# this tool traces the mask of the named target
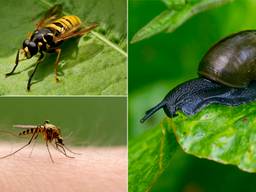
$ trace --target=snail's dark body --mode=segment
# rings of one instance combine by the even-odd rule
[[[176,112],[180,110],[181,111],[188,115],[192,115],[198,112],[209,104],[216,103],[225,105],[234,106],[250,102],[256,100],[256,81],[249,84],[248,88],[233,88],[219,84],[203,78],[198,78],[186,82],[179,85],[170,91],[166,96],[159,104],[147,111],[145,116],[141,120],[142,123],[147,119],[153,114],[161,108],[163,108],[167,116],[171,118],[176,116]]]
[[[196,113],[209,104],[216,103],[225,105],[234,106],[250,102],[256,100],[256,74],[256,31],[243,31],[225,38],[212,47],[205,55],[200,63],[198,72],[201,77],[196,79],[190,80],[177,86],[169,92],[166,96],[159,104],[147,111],[145,115],[140,121],[143,122],[160,109],[163,108],[167,116],[172,118],[172,117],[176,116],[176,111],[182,110],[186,115],[191,115]]]

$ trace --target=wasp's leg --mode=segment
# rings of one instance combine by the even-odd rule
[[[44,54],[42,52],[39,58],[36,63],[36,66],[34,70],[30,76],[27,84],[27,90],[30,91],[31,83],[33,77],[37,69],[40,62],[42,62],[43,58],[44,58]]]
[[[58,71],[58,66],[60,58],[61,50],[62,49],[58,48],[56,49],[55,50],[56,54],[57,52],[57,57],[54,65],[55,71],[55,79],[57,83],[59,81],[57,73]]]
[[[19,61],[19,53],[20,49],[18,49],[15,62],[15,65],[11,72],[5,74],[6,78],[7,77],[13,74],[15,70],[18,65]]]

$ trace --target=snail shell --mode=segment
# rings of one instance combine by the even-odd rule
[[[256,80],[256,31],[252,30],[244,31],[232,35],[222,40],[213,46],[205,55],[200,63],[198,71],[200,75],[209,79],[231,87],[236,87],[238,88],[247,87],[252,80]]]

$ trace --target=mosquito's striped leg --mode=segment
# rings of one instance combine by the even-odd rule
[[[81,155],[81,153],[77,153],[72,151],[67,147],[65,146],[67,145],[63,145],[63,149],[64,148],[68,151],[73,154],[80,155]]]
[[[29,156],[30,158],[32,155],[32,153],[37,140],[36,140],[39,134],[37,134],[34,138],[34,142],[31,150]]]
[[[70,158],[74,158],[74,157],[67,155],[66,151],[63,146],[57,143],[56,142],[56,147],[58,150],[59,151],[67,157]],[[57,147],[62,147],[60,148],[64,151],[62,153],[61,150]]]
[[[50,152],[49,148],[48,141],[46,141],[46,145],[50,158],[52,162],[53,164],[54,162],[54,161]]]
[[[37,133],[38,136],[38,133],[34,132],[30,139],[28,143],[17,150],[7,155],[0,157],[0,159],[5,158],[9,156],[13,155],[21,150],[29,145],[30,145],[31,142]]]
[[[55,149],[61,153],[66,156],[67,155],[63,152],[65,151],[60,150],[57,145],[56,143],[56,147],[54,144],[53,146]]]

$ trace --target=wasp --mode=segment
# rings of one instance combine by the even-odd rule
[[[72,15],[66,16],[62,16],[62,7],[59,3],[47,11],[42,19],[37,23],[36,28],[33,33],[29,33],[28,38],[24,40],[22,48],[18,49],[15,62],[15,66],[13,67],[12,71],[6,74],[6,77],[13,75],[15,70],[18,66],[19,62],[24,60],[29,59],[36,55],[40,55],[36,63],[33,71],[28,80],[27,87],[28,92],[31,86],[31,82],[34,75],[37,69],[39,64],[43,61],[45,57],[45,53],[56,53],[57,55],[56,60],[54,65],[55,73],[55,79],[57,83],[59,80],[57,74],[58,64],[60,60],[61,50],[60,45],[65,41],[71,38],[75,37],[79,37],[89,32],[97,26],[96,22],[86,27],[83,26],[81,21],[78,16]]]
[[[13,125],[13,127],[17,128],[26,129],[18,134],[18,136],[28,135],[32,135],[31,136],[27,144],[26,144],[15,151],[11,153],[1,157],[0,158],[5,158],[13,155],[31,144],[31,142],[37,139],[39,135],[43,135],[42,136],[45,141],[46,145],[51,161],[54,162],[48,145],[49,143],[53,144],[53,147],[58,151],[64,155],[69,158],[75,158],[73,157],[68,155],[66,151],[66,150],[74,154],[79,154],[72,151],[64,145],[63,140],[61,133],[60,128],[59,128],[52,124],[50,124],[49,120],[47,120],[41,125]]]

